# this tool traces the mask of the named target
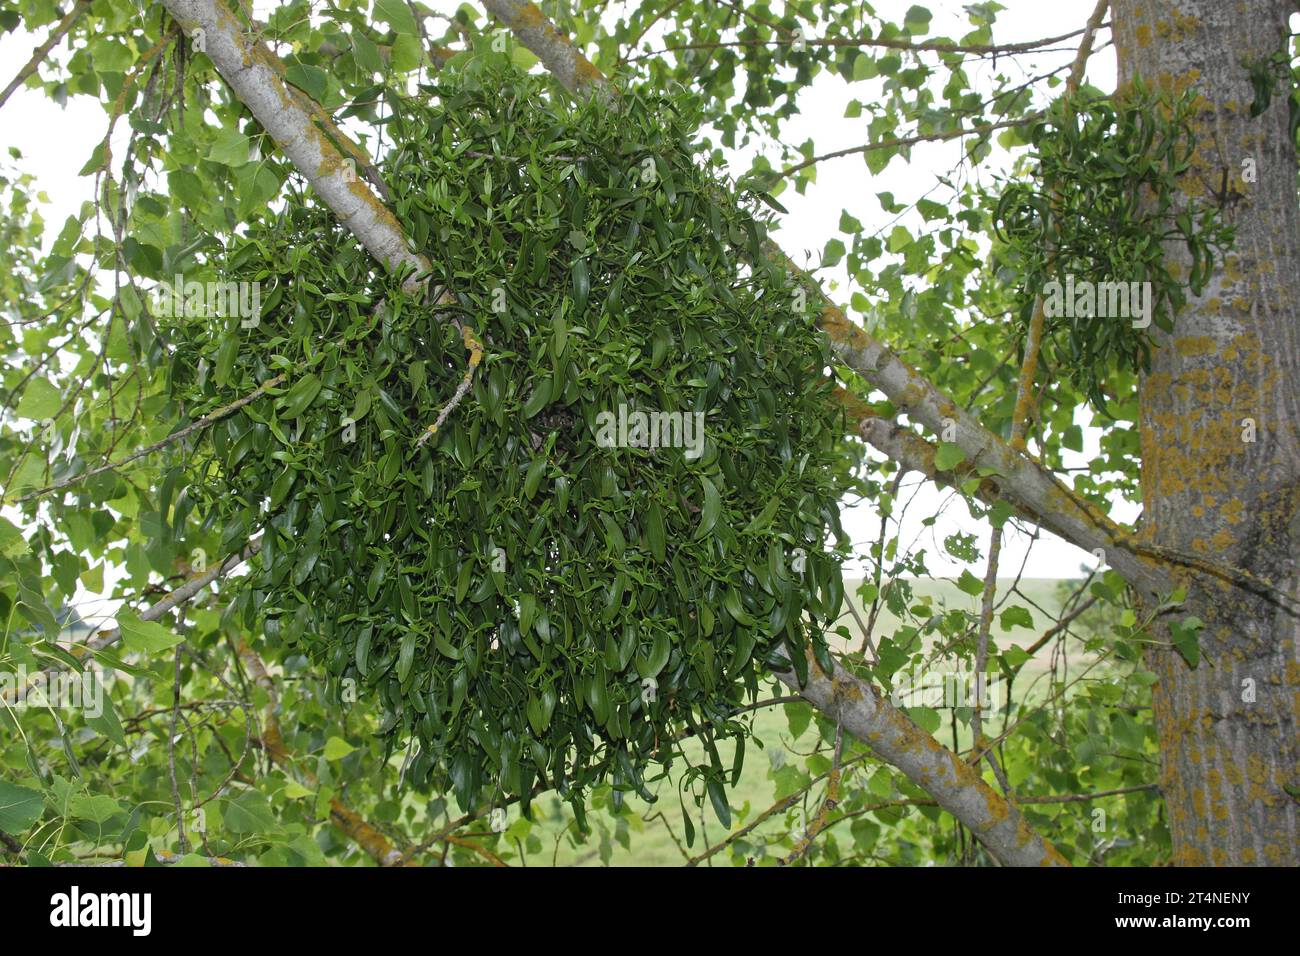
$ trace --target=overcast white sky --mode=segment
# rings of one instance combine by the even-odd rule
[[[960,158],[960,145],[949,143],[918,145],[908,166],[896,159],[881,175],[872,176],[859,155],[820,164],[817,184],[802,198],[789,189],[780,197],[790,214],[783,219],[777,241],[799,262],[805,250],[815,256],[836,231],[842,208],[850,211],[871,233],[891,220],[882,214],[875,195],[888,190],[906,204],[925,194]],[[77,175],[106,128],[107,117],[99,101],[74,96],[62,110],[37,91],[18,89],[0,113],[0,147],[7,161],[11,145],[23,151],[20,167],[33,175],[50,200],[44,212],[51,242],[64,220],[92,195],[92,180]],[[788,124],[787,142],[796,143],[814,137],[819,154],[863,143],[862,122],[843,118],[848,100],[864,96],[863,84],[849,85],[837,77],[823,74],[801,101],[802,113]],[[931,572],[943,576],[959,574],[964,565],[943,553],[942,540],[958,530],[974,533],[986,544],[988,527],[972,519],[961,500],[927,487],[920,490],[904,521],[904,539],[925,547]],[[1007,8],[999,17],[994,40],[1006,43],[1059,35],[1084,26],[1095,0],[1001,0]],[[1033,547],[1028,577],[1074,577],[1083,563],[1094,564],[1090,555],[1046,534]],[[21,30],[0,39],[0,84],[10,80],[49,30],[43,26],[32,35]],[[958,37],[970,30],[960,0],[930,0],[933,32]],[[861,549],[878,534],[879,519],[868,502],[845,511],[845,527]],[[1014,574],[1029,555],[1029,537],[1011,532],[1003,545],[1002,574]],[[1105,90],[1114,85],[1114,51],[1108,47],[1094,55],[1088,68],[1089,81]],[[1020,58],[1027,76],[1043,73],[1073,58],[1072,49]],[[879,14],[900,20],[912,0],[875,0]],[[991,64],[967,67],[977,89],[990,74]],[[919,519],[934,513],[944,499],[949,501],[933,528],[923,529]],[[1096,434],[1086,432],[1085,455],[1076,457],[1080,463],[1096,451]],[[1114,515],[1120,520],[1132,520],[1136,509],[1121,503]],[[737,156],[733,172],[737,176],[749,167],[748,156]],[[850,291],[841,272],[837,298],[847,302]],[[457,3],[431,2],[436,9],[455,10]],[[254,6],[261,16],[272,4],[258,1]],[[861,564],[854,562],[845,571],[856,575]],[[126,135],[126,124],[121,123],[117,134]]]

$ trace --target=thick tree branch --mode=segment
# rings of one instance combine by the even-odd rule
[[[1030,826],[1014,803],[996,792],[973,767],[921,729],[886,700],[872,685],[851,675],[841,667],[834,677],[828,677],[811,658],[807,684],[800,689],[794,672],[777,673],[778,678],[828,716],[839,721],[845,729],[933,797],[938,805],[964,823],[1001,864],[1018,866],[1069,865],[1059,852]]]
[[[203,50],[239,98],[340,221],[378,261],[391,270],[410,268],[406,291],[417,293],[430,269],[428,259],[410,248],[409,240],[393,214],[355,172],[351,164],[327,134],[316,125],[314,112],[285,80],[278,58],[262,42],[251,39],[247,30],[222,0],[163,0],[166,7],[192,40],[200,30]]]
[[[1139,556],[1129,533],[1093,505],[1072,492],[1040,464],[1001,440],[883,345],[846,320],[841,311],[829,304],[820,324],[831,338],[833,351],[844,364],[886,394],[897,409],[937,434],[952,433],[954,442],[965,454],[965,465],[995,479],[1005,495],[1044,520],[1043,527],[1086,550],[1103,550],[1107,562],[1145,596],[1163,600],[1174,588],[1172,577],[1154,562]],[[883,421],[873,431],[890,428]]]
[[[485,0],[484,6],[518,37],[523,44],[538,57],[547,69],[566,89],[575,94],[610,89],[606,78],[565,36],[561,34],[536,5],[526,0]]]
[[[983,476],[966,460],[944,471],[935,464],[938,447],[907,427],[877,414],[868,403],[837,386],[837,398],[862,439],[907,471],[918,472],[928,480],[969,493],[989,506],[1000,500],[1010,505],[1017,517],[1062,537],[1067,537],[1067,532],[1054,520],[1052,514],[1042,515],[1025,505],[1010,488],[996,476]],[[972,488],[971,481],[979,481]]]
[[[188,36],[202,36],[203,48],[223,78],[339,220],[381,264],[392,271],[410,269],[402,288],[409,294],[422,294],[439,303],[451,298],[445,289],[426,289],[426,278],[432,270],[429,260],[415,249],[394,215],[356,173],[357,164],[383,190],[383,186],[366,153],[342,132],[320,106],[286,81],[282,63],[261,41],[252,39],[222,0],[163,0]]]

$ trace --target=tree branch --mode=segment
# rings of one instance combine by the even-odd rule
[[[116,470],[187,436],[229,415],[255,400],[267,391],[283,382],[286,375],[280,374],[266,381],[255,390],[227,405],[210,412],[197,421],[130,455],[29,493],[17,499],[14,503],[21,503],[67,487],[105,472]]]
[[[733,830],[717,843],[707,847],[700,853],[686,861],[685,867],[693,867],[715,855],[723,849],[747,835],[767,820],[791,807],[818,783],[832,773],[833,768],[813,778],[790,794],[778,800],[765,810],[757,814],[749,823],[737,830]],[[860,754],[847,761],[842,766],[847,766],[863,759],[866,754]]]
[[[427,258],[411,249],[410,242],[393,214],[361,179],[331,139],[315,124],[315,111],[303,105],[303,95],[290,88],[277,57],[260,41],[254,41],[223,0],[162,0],[169,11],[191,39],[201,30],[203,50],[235,93],[344,226],[359,239],[368,251],[390,270],[411,269],[405,287],[408,292],[417,293],[431,268]]]
[[[0,94],[0,108],[2,108],[14,91],[32,75],[52,49],[69,31],[75,22],[89,5],[91,0],[78,0],[42,44],[36,48],[29,60]]]
[[[191,579],[171,592],[139,615],[142,621],[154,621],[174,608],[189,601],[207,586],[225,575],[260,551],[261,539],[255,539],[246,546],[240,554],[233,555],[209,570]],[[119,627],[100,631],[94,638],[87,642],[69,649],[70,653],[80,658],[118,643],[122,637]],[[7,705],[22,703],[26,699],[30,684],[16,690],[12,697],[0,697],[0,701]],[[45,669],[41,673],[46,676],[58,672],[62,668],[56,665]]]
[[[1045,321],[1045,299],[1040,293],[1036,299],[1026,337],[1017,397],[1012,416],[1011,447],[1019,452],[1025,449],[1029,418],[1035,411],[1035,395],[1033,387],[1037,372]],[[1066,83],[1066,97],[1074,94],[1078,89],[1085,64],[1091,52],[1094,36],[1109,5],[1109,0],[1099,0],[1084,31],[1084,35]],[[1055,264],[1055,249],[1050,249],[1047,268],[1050,272]],[[1053,190],[1053,206],[1060,202],[1060,194]]]
[[[263,749],[274,763],[299,779],[304,786],[315,788],[319,786],[318,778],[308,771],[298,771],[284,743],[277,716],[278,698],[274,683],[259,655],[242,639],[237,648],[238,655],[255,683],[267,693],[268,701],[263,720],[262,739]],[[330,816],[333,823],[381,867],[416,866],[408,859],[413,855],[394,846],[386,836],[335,796],[330,801]],[[497,855],[468,839],[445,834],[443,840],[473,850],[496,866],[508,866]]]
[[[937,434],[952,433],[954,443],[966,454],[964,465],[996,480],[1003,493],[1042,519],[1043,527],[1086,550],[1103,550],[1107,562],[1146,597],[1162,600],[1174,589],[1173,578],[1155,562],[1139,556],[1130,534],[1089,502],[1073,493],[1040,464],[1001,440],[878,341],[847,321],[840,309],[828,304],[820,323],[832,341],[833,352],[842,363],[887,395],[896,408]],[[895,436],[879,434],[898,425],[878,420],[863,426],[883,443],[897,440]]]
[[[314,775],[305,771],[298,775],[284,744],[277,717],[278,695],[273,681],[260,657],[242,638],[237,647],[237,653],[255,684],[267,694],[267,705],[264,713],[261,740],[264,751],[272,762],[296,777],[301,776],[303,785],[314,788],[319,784]],[[404,856],[386,837],[335,796],[330,800],[330,817],[334,824],[381,867],[400,865]]]
[[[1086,63],[1093,51],[1096,32],[1104,26],[1102,22],[1109,7],[1111,0],[1098,0],[1097,4],[1084,29],[1084,34],[1072,65],[1070,75],[1067,81],[1067,93],[1076,91],[1081,83]]]
[[[856,154],[863,154],[886,148],[904,148],[924,142],[945,141],[971,135],[987,134],[997,130],[1025,125],[1034,121],[1040,117],[1041,113],[1034,113],[1017,119],[970,127],[961,127],[951,130],[880,141],[842,149],[811,157],[796,164],[790,165],[774,175],[779,179],[826,160],[834,159]]]
[[[810,657],[807,686],[800,688],[794,672],[777,673],[777,677],[824,713],[841,721],[842,727],[932,796],[938,805],[963,823],[1001,864],[1014,866],[1069,865],[1063,856],[1031,827],[1015,804],[991,788],[976,769],[925,732],[880,695],[876,688],[839,668],[834,677],[828,677]]]
[[[526,0],[485,0],[484,6],[514,33],[525,46],[538,57],[546,68],[566,89],[575,94],[597,91],[606,92],[612,89],[603,74],[564,36],[555,27],[536,5]]]
[[[1084,29],[1078,29],[1069,33],[1033,41],[1001,45],[987,44],[960,44],[865,37],[833,37],[817,38],[794,36],[789,38],[749,39],[675,45],[625,58],[622,62],[631,62],[671,52],[769,46],[787,46],[867,48],[896,50],[913,53],[932,52],[943,54],[967,54],[979,56],[1002,56],[1036,52],[1079,35]]]

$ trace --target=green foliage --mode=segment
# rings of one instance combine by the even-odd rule
[[[400,216],[455,297],[440,307],[404,296],[307,196],[301,179],[193,45],[176,36],[151,66],[141,60],[175,26],[161,4],[95,0],[28,83],[57,105],[91,98],[120,119],[111,165],[101,145],[86,163],[88,201],[46,239],[30,177],[4,170],[0,183],[3,420],[0,461],[7,501],[145,447],[283,371],[286,384],[195,438],[10,509],[0,524],[0,672],[77,664],[63,648],[85,638],[65,629],[68,606],[98,594],[123,602],[124,644],[95,653],[107,706],[100,718],[68,708],[0,708],[0,827],[4,860],[150,862],[149,847],[282,865],[370,863],[331,813],[338,798],[393,839],[422,863],[484,864],[469,842],[516,862],[676,861],[720,840],[719,815],[746,827],[776,799],[794,802],[710,859],[775,866],[803,835],[823,796],[836,728],[803,704],[726,716],[774,683],[756,678],[764,654],[807,639],[774,626],[803,610],[843,666],[891,691],[911,672],[970,667],[983,573],[977,536],[868,541],[860,611],[874,627],[875,654],[857,653],[861,635],[836,625],[838,572],[821,547],[837,530],[830,499],[846,488],[897,520],[907,508],[894,465],[867,463],[829,438],[820,353],[778,277],[749,265],[764,217],[731,202],[697,136],[745,149],[756,189],[805,193],[829,161],[858,165],[864,184],[816,261],[838,301],[993,431],[1010,427],[1026,295],[1043,283],[993,232],[998,201],[979,174],[993,147],[1024,148],[1032,121],[1054,177],[1124,212],[1113,168],[1085,162],[1084,134],[1136,183],[1138,158],[1096,104],[1035,118],[1060,76],[1031,85],[1009,57],[984,70],[967,53],[898,49],[900,42],[991,44],[997,3],[969,3],[953,37],[932,36],[921,6],[891,22],[862,4],[567,3],[546,9],[602,70],[627,79],[633,106],[623,118],[574,108],[535,80],[475,80],[485,62],[536,62],[473,4],[417,23],[405,2],[276,3],[259,30],[285,61],[287,80],[347,124],[382,165]],[[1100,602],[1033,657],[1026,651],[1067,603],[1025,587],[998,609],[990,668],[1015,682],[1008,707],[985,720],[1019,795],[1036,798],[1149,786],[1157,772],[1142,628],[1112,575],[1089,586]],[[899,773],[847,739],[841,803],[803,860],[806,865],[988,863],[977,844]],[[1026,804],[1033,822],[1075,862],[1151,864],[1168,854],[1158,792],[1134,790],[1099,801]],[[1069,480],[1100,508],[1137,492],[1136,374],[1119,362],[1106,369],[1100,452]],[[590,414],[621,398],[640,410],[706,410],[707,455],[593,447]],[[147,284],[190,278],[262,281],[262,325],[150,316]],[[1083,444],[1077,411],[1095,377],[1070,373],[1068,328],[1048,339],[1036,449],[1053,470]],[[130,614],[260,530],[269,553],[177,613],[147,626]],[[816,161],[823,129],[799,143],[788,125],[828,81],[853,90],[833,145],[864,144],[851,158]],[[870,176],[913,159],[909,138],[950,138],[967,170],[914,169],[896,195],[871,186]],[[269,701],[234,652],[240,640],[256,646],[271,671],[287,764],[270,763],[258,741]],[[572,807],[548,793],[500,833],[485,818],[526,774],[566,788]],[[477,328],[487,356],[435,441],[414,447],[462,379],[467,358],[454,319]],[[970,708],[918,706],[908,712],[954,747],[969,745]],[[65,13],[53,0],[0,0],[0,29],[49,27]],[[971,566],[962,583],[928,581],[931,544]],[[1028,163],[1014,168],[1027,204],[1053,186]],[[442,46],[455,48],[448,73],[409,102]],[[643,670],[659,682],[652,706],[640,703]],[[687,86],[699,101],[637,93]],[[794,547],[806,548],[811,576],[794,576]],[[1184,654],[1197,651],[1194,619],[1180,632]],[[961,449],[941,443],[941,463],[960,464]],[[444,830],[473,837],[454,846],[433,839]],[[631,793],[639,772],[657,805]],[[1124,258],[1107,233],[1098,255]],[[632,761],[665,759],[663,774]]]
[[[1135,371],[1149,368],[1152,340],[1147,324],[1169,332],[1189,290],[1199,295],[1233,236],[1217,207],[1180,201],[1196,143],[1192,124],[1195,95],[1189,90],[1172,101],[1135,84],[1121,99],[1085,93],[1057,100],[1027,134],[1032,146],[1032,180],[1012,182],[1003,192],[996,214],[999,238],[1005,243],[997,265],[1013,271],[1019,293],[1019,322],[1025,327],[1050,281],[1067,287],[1069,298],[1074,286],[1149,282],[1151,314],[1129,322],[1138,312],[1129,298],[1128,315],[1103,315],[1107,307],[1092,299],[1077,316],[1070,301],[1066,313],[1046,316],[1043,354],[1054,370],[1088,393],[1098,407],[1105,408],[1104,385],[1116,369]],[[1185,245],[1191,257],[1190,274],[1177,277],[1166,266],[1165,245],[1176,241]]]
[[[1295,82],[1297,73],[1288,50],[1278,50],[1272,56],[1242,63],[1247,72],[1254,92],[1250,110],[1250,117],[1260,117],[1269,107],[1276,95],[1289,90],[1287,98],[1290,133],[1293,140],[1300,131],[1300,93],[1296,89]],[[1295,43],[1293,37],[1291,47]]]
[[[692,144],[695,123],[683,99],[627,92],[616,112],[597,102],[569,109],[542,97],[545,83],[514,72],[466,71],[395,104],[384,174],[403,225],[437,265],[433,280],[452,300],[432,305],[401,291],[320,205],[291,198],[282,214],[253,226],[211,265],[219,282],[259,281],[268,291],[257,327],[242,329],[236,316],[175,326],[172,394],[192,418],[228,402],[282,371],[290,378],[273,403],[248,406],[209,431],[186,460],[187,502],[230,548],[263,533],[259,567],[229,609],[247,627],[262,625],[272,646],[300,647],[340,682],[355,681],[384,703],[383,732],[420,741],[403,775],[408,784],[453,790],[464,807],[481,795],[528,797],[538,781],[577,800],[597,780],[644,793],[646,764],[672,758],[674,737],[699,730],[710,743],[745,733],[729,712],[756,696],[763,665],[827,656],[819,625],[837,617],[843,590],[827,536],[838,532],[836,462],[843,432],[824,372],[826,353],[782,272],[762,261],[763,221],[736,202]],[[603,412],[618,418],[620,410],[693,415],[704,427],[699,448],[602,447]],[[416,446],[466,372],[458,321],[475,328],[487,351],[469,394],[431,443]],[[713,754],[708,794],[722,814],[722,765]]]

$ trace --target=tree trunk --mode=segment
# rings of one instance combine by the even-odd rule
[[[1155,88],[1176,91],[1193,86],[1201,97],[1196,118],[1197,150],[1184,194],[1218,204],[1226,171],[1228,216],[1238,229],[1235,249],[1201,297],[1188,300],[1171,335],[1161,335],[1151,370],[1141,381],[1141,443],[1145,530],[1151,543],[1250,573],[1208,574],[1185,567],[1178,573],[1189,591],[1185,610],[1205,622],[1200,638],[1203,659],[1194,670],[1166,645],[1153,646],[1147,661],[1159,678],[1153,692],[1174,863],[1186,865],[1300,865],[1300,805],[1287,789],[1300,794],[1300,671],[1296,601],[1300,559],[1300,332],[1296,289],[1300,272],[1295,145],[1289,127],[1290,78],[1280,82],[1265,113],[1250,117],[1254,95],[1247,65],[1288,50],[1287,21],[1294,0],[1114,0],[1113,15],[1121,87],[1140,76]],[[1171,244],[1165,252],[1175,274],[1187,275],[1187,250]]]

